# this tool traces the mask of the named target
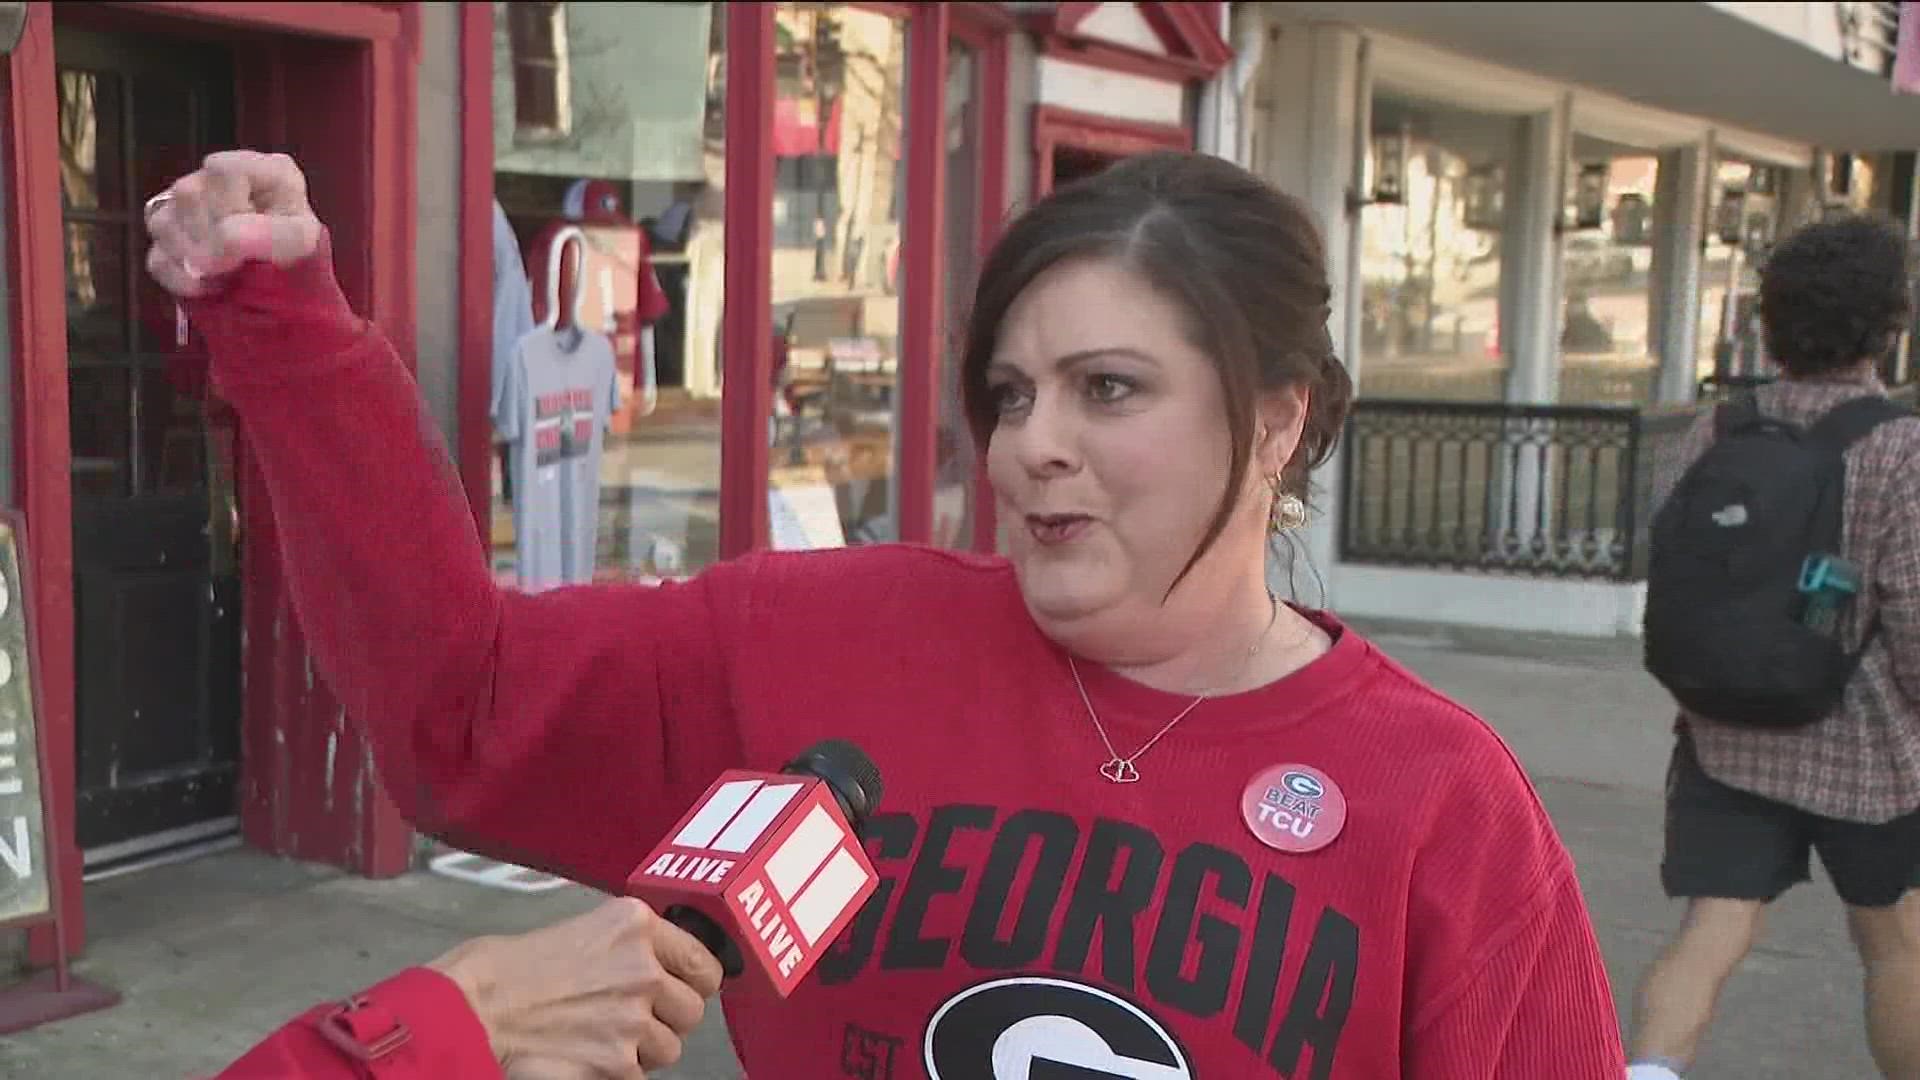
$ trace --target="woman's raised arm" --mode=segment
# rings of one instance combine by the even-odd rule
[[[309,208],[299,168],[283,155],[221,153],[149,204],[150,271],[180,299],[209,346],[214,387],[239,417],[245,453],[264,475],[271,519],[293,604],[320,674],[369,735],[383,785],[417,827],[466,847],[605,886],[615,884],[717,771],[738,761],[737,735],[728,704],[723,603],[713,596],[751,571],[731,566],[682,586],[587,586],[529,595],[496,586],[448,455],[422,404],[416,384],[381,331],[353,313],[334,280],[328,236]]]

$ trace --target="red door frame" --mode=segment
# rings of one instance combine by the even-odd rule
[[[461,161],[457,199],[458,258],[457,387],[457,436],[455,448],[458,470],[482,543],[490,548],[493,450],[490,419],[492,346],[492,207],[494,195],[494,167],[492,85],[494,58],[494,18],[492,4],[464,3],[457,6]]]
[[[770,459],[768,427],[772,413],[771,360],[771,279],[773,160],[771,151],[775,109],[776,7],[770,3],[732,3],[725,5],[727,62],[723,277],[726,301],[722,313],[722,425],[719,558],[732,558],[768,545],[770,512],[767,499]]]
[[[978,212],[977,230],[973,238],[982,266],[1007,220],[1008,204],[1007,179],[1009,64],[1009,43],[1016,21],[993,5],[962,5],[953,26],[953,38],[975,51],[977,59],[973,92],[979,107],[977,174],[974,179]],[[984,463],[984,446],[976,447],[977,464],[972,501],[972,549],[979,553],[993,554],[998,546],[994,495]],[[949,372],[945,378],[956,379],[958,372]]]
[[[900,206],[929,208],[923,213],[904,213],[901,266],[902,292],[901,335],[897,372],[900,401],[896,432],[899,505],[895,509],[899,541],[924,544],[932,540],[934,479],[937,462],[937,431],[946,348],[941,329],[946,263],[944,207],[947,187],[946,100],[951,9],[945,4],[915,5],[907,20],[907,38],[906,197]]]
[[[42,797],[61,809],[54,816],[56,834],[46,839],[58,906],[57,923],[28,930],[29,963],[41,966],[54,962],[57,943],[69,954],[78,953],[85,937],[80,855],[74,835],[75,765],[75,686],[72,536],[63,246],[55,110],[49,109],[56,81],[51,7],[29,4],[23,37],[7,60],[8,257],[11,298],[14,502],[25,514],[27,548],[33,563],[24,569],[37,600],[39,652],[38,737],[43,750]],[[66,941],[55,942],[56,926]]]
[[[10,192],[7,251],[12,288],[15,502],[25,513],[42,648],[39,733],[47,752],[46,797],[69,809],[75,796],[75,635],[63,252],[53,93],[53,6],[31,4],[21,45],[5,61],[8,128],[5,144]],[[336,163],[343,214],[361,235],[414,235],[412,135],[417,14],[400,4],[179,2],[102,4],[88,15],[102,19],[165,20],[172,28],[202,27],[214,34],[271,35],[259,68],[274,102],[263,113],[255,103],[247,140],[302,132],[300,92],[353,91],[363,125],[325,145]],[[267,513],[250,513],[245,564],[249,646],[245,655],[241,816],[248,838],[261,847],[344,865],[368,874],[396,874],[408,864],[411,834],[373,783],[357,733],[338,724],[336,706],[318,689],[297,696],[273,692],[302,682],[307,661],[294,633],[279,635],[270,619],[286,605],[270,567],[277,562]],[[363,244],[339,264],[343,284],[411,363],[415,306],[414,250],[404,244]],[[69,951],[78,952],[84,940],[81,860],[68,811],[48,844],[61,899],[60,923]],[[276,761],[266,753],[278,736],[296,730],[341,736],[336,760],[353,764],[329,786],[287,772],[292,747]],[[286,76],[282,48],[292,38],[359,45],[352,62],[318,89]],[[29,961],[44,964],[54,953],[51,933],[29,931]],[[358,817],[328,811],[328,807],[364,806]],[[290,838],[304,827],[308,838],[297,847]]]

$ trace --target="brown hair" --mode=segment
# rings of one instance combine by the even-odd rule
[[[1180,578],[1214,545],[1229,519],[1250,465],[1258,397],[1264,392],[1297,385],[1308,390],[1308,411],[1299,445],[1280,478],[1284,492],[1306,497],[1308,474],[1330,456],[1343,427],[1353,391],[1349,375],[1334,352],[1327,328],[1330,298],[1323,240],[1306,206],[1230,162],[1210,155],[1167,151],[1134,156],[1048,196],[1012,222],[983,265],[960,364],[961,394],[976,445],[985,448],[999,420],[987,379],[1002,322],[1016,299],[1039,276],[1062,261],[1081,258],[1117,258],[1186,311],[1185,334],[1215,365],[1223,392],[1231,451],[1229,476],[1219,509]]]

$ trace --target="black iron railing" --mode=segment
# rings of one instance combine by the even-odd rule
[[[1613,406],[1537,406],[1441,401],[1363,400],[1355,404],[1347,425],[1342,463],[1339,535],[1340,558],[1347,563],[1492,571],[1530,576],[1638,581],[1646,578],[1647,536],[1655,506],[1656,473],[1703,410],[1741,387],[1735,380],[1703,386],[1700,404],[1656,409]],[[1920,389],[1910,384],[1890,390],[1891,398],[1911,408],[1920,400]]]
[[[1507,572],[1538,576],[1630,580],[1636,572],[1653,476],[1639,409],[1605,406],[1525,406],[1488,403],[1361,401],[1355,405],[1346,433],[1340,539],[1341,557],[1346,562]]]

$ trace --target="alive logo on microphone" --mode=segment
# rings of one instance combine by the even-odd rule
[[[778,994],[788,996],[878,886],[878,876],[826,784],[815,778],[792,773],[772,774],[731,771],[722,775],[628,880],[629,892],[662,907],[665,902],[695,906],[729,928]]]

